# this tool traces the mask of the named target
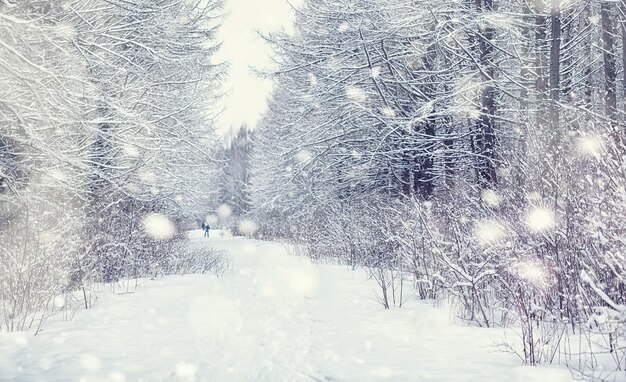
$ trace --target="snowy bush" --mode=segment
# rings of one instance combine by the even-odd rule
[[[157,263],[153,265],[153,270],[155,274],[173,275],[192,274],[196,273],[203,274],[211,272],[219,276],[223,275],[228,268],[228,262],[223,252],[208,247],[202,243],[191,242],[187,243],[183,238],[172,243],[167,251],[167,255]]]
[[[71,264],[72,259],[76,254],[76,247],[72,245],[72,232],[67,230],[69,221],[65,220],[61,226],[51,226],[42,233],[37,226],[45,222],[40,219],[10,221],[10,228],[0,234],[1,249],[0,258],[2,265],[0,269],[0,320],[2,324],[2,329],[8,331],[20,331],[39,327],[44,321],[52,306],[51,302],[55,296],[63,292],[67,281],[67,271]]]

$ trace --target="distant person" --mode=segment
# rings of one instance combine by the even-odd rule
[[[204,232],[204,237],[209,237],[209,233],[210,227],[208,223],[203,223],[202,227]]]

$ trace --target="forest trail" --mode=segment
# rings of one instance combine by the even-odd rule
[[[361,271],[352,271],[340,266],[310,264],[308,260],[288,254],[287,248],[279,244],[235,238],[212,237],[204,240],[199,231],[192,234],[192,241],[201,240],[228,253],[231,268],[220,278],[210,275],[172,276],[142,284],[135,292],[123,294],[102,292],[99,302],[90,310],[77,312],[73,320],[67,322],[54,317],[39,335],[8,334],[0,335],[0,381],[22,382],[51,381],[210,381],[325,382],[410,381],[460,381],[492,382],[570,381],[569,373],[561,369],[535,369],[521,366],[516,356],[498,351],[492,345],[502,340],[503,330],[460,327],[450,324],[446,310],[415,301],[400,309],[385,310],[374,300],[375,284]]]

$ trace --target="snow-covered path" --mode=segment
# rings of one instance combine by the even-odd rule
[[[282,245],[250,240],[194,237],[228,252],[232,268],[221,278],[208,275],[170,277],[145,283],[134,294],[103,294],[99,303],[91,310],[78,312],[71,322],[53,321],[36,338],[18,334],[0,335],[0,381],[270,381],[274,382],[301,381],[447,381],[506,382],[523,381],[570,381],[569,373],[558,369],[536,369],[521,367],[515,356],[496,351],[491,344],[502,339],[502,331],[457,327],[449,324],[446,311],[415,302],[400,310],[383,310],[373,299],[374,285],[362,272],[329,265],[313,265],[305,259],[289,255]]]

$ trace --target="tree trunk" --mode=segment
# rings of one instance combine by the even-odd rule
[[[426,139],[430,140],[425,145],[421,145],[420,152],[415,153],[415,161],[413,179],[413,190],[426,200],[433,195],[434,189],[434,173],[433,175],[435,145],[434,141],[436,133],[436,128],[437,122],[435,116],[429,115],[423,125],[423,133]],[[427,55],[422,59],[423,65],[423,70],[428,73],[433,72],[437,53],[435,44],[431,44],[428,48]],[[422,93],[424,94],[425,102],[430,102],[434,101],[436,94],[435,82],[434,79],[424,83],[421,87]],[[435,112],[434,108],[430,112]]]
[[[536,117],[536,122],[539,132],[543,132],[548,124],[547,118],[547,114],[544,109],[546,102],[547,79],[545,75],[546,61],[545,63],[547,24],[547,19],[543,14],[544,10],[542,2],[538,1],[534,10],[536,14],[535,19],[535,51],[535,61],[534,65],[535,71],[535,89],[537,93],[537,97],[536,102],[537,106]]]
[[[621,29],[622,41],[622,72],[623,76],[622,80],[623,92],[623,112],[626,119],[626,0],[621,0],[619,6],[619,20]]]
[[[551,148],[556,149],[561,146],[561,137],[559,125],[560,115],[560,108],[559,104],[560,100],[561,51],[561,7],[560,0],[552,0],[551,19],[551,37],[550,60],[550,105],[549,113],[550,119],[549,123],[550,127],[550,133],[553,140]]]
[[[606,112],[614,142],[621,147],[623,138],[621,131],[618,130],[617,115],[616,82],[617,76],[616,68],[614,35],[613,24],[611,16],[611,5],[609,1],[603,0],[601,3],[601,14],[602,36],[605,82],[605,104]]]
[[[482,37],[479,37],[479,47],[482,83],[485,84],[481,92],[480,102],[481,108],[481,115],[478,121],[478,132],[477,146],[479,158],[479,182],[483,188],[488,188],[497,182],[496,167],[496,155],[495,116],[496,112],[495,91],[493,84],[495,70],[494,65],[491,61],[494,49],[492,44],[495,37],[495,29],[491,26],[487,26],[484,30]],[[493,0],[479,0],[478,2],[481,12],[493,12]]]

